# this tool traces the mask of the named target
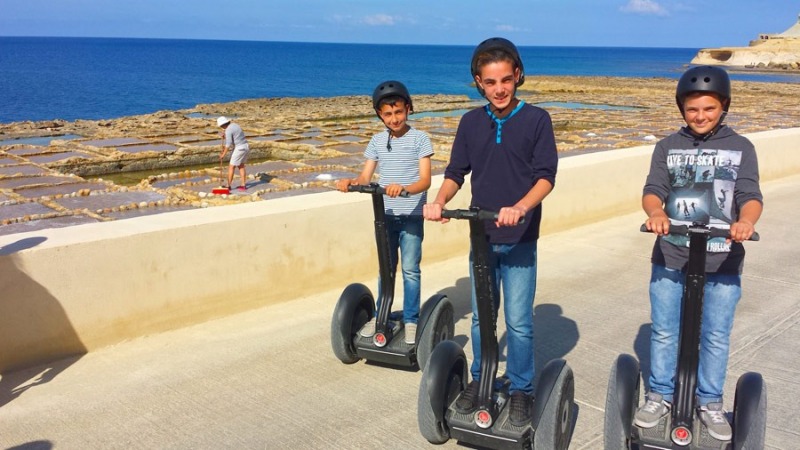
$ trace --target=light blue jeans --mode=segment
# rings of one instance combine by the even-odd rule
[[[741,276],[737,274],[721,274],[707,273],[706,277],[701,327],[699,362],[696,393],[700,407],[713,402],[722,402],[724,382],[726,377],[730,338],[736,306],[741,296]],[[686,273],[653,264],[651,273],[650,292],[652,328],[651,341],[651,375],[649,379],[651,391],[662,395],[666,401],[672,402],[674,390],[679,341],[681,306]]]
[[[490,264],[493,269],[495,298],[493,302],[496,316],[500,306],[500,294],[502,288],[507,337],[507,348],[506,375],[510,381],[510,392],[522,391],[530,395],[533,391],[534,365],[533,307],[537,277],[537,241],[512,244],[490,244]],[[480,380],[481,346],[474,275],[472,271],[472,252],[470,258],[470,277],[472,281],[472,309],[473,313],[471,331],[472,348],[474,357],[471,367],[472,380]]]
[[[420,268],[422,249],[422,243],[424,236],[424,220],[422,216],[398,216],[386,215],[386,225],[390,248],[391,273],[396,273],[398,261],[398,251],[399,249],[404,293],[403,310],[403,322],[418,324],[420,308],[421,274]],[[379,278],[377,308],[380,308],[381,291]]]

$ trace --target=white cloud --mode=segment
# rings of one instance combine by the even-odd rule
[[[520,29],[511,25],[505,24],[500,24],[502,25],[497,25],[495,28],[496,31],[505,32],[511,32],[520,31]]]
[[[669,15],[668,11],[657,2],[653,0],[629,0],[628,3],[620,8],[622,12],[646,15],[652,15],[665,16]]]
[[[374,14],[376,15],[367,16],[363,18],[363,23],[373,26],[390,26],[394,25],[399,21],[395,17],[385,14]]]

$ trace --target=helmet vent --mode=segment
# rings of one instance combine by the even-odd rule
[[[704,80],[705,83],[709,83],[711,80],[711,78],[709,77],[705,77]]]

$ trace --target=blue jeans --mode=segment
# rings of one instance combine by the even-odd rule
[[[496,316],[500,306],[500,294],[502,288],[507,337],[507,350],[506,375],[510,381],[510,392],[522,391],[530,395],[533,391],[534,368],[533,315],[533,305],[536,287],[537,267],[537,241],[512,244],[490,244],[490,264],[493,269],[495,297],[493,301]],[[474,277],[472,270],[472,252],[470,258],[470,277],[472,281],[472,316],[471,337],[474,358],[471,367],[472,380],[480,380],[481,345]]]
[[[424,220],[422,216],[398,216],[386,215],[390,252],[390,273],[396,273],[398,261],[398,250],[399,248],[403,283],[404,294],[403,309],[403,322],[417,324],[419,319],[421,274],[420,266],[422,249],[422,243],[424,236]],[[381,291],[379,278],[377,308],[380,308]]]
[[[736,306],[741,296],[741,276],[737,274],[721,274],[707,273],[704,289],[704,302],[701,323],[700,350],[696,393],[700,407],[713,402],[722,402],[724,382],[726,377],[730,338]],[[652,331],[651,338],[651,375],[649,379],[651,391],[662,395],[666,401],[672,402],[674,390],[679,340],[681,306],[686,273],[653,264],[650,287]]]

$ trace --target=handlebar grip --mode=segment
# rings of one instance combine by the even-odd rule
[[[499,213],[497,212],[486,210],[479,210],[456,209],[454,210],[442,210],[442,218],[455,219],[466,219],[470,220],[474,219],[481,220],[497,220]],[[526,221],[524,216],[519,219],[518,224],[522,224]]]
[[[387,194],[385,188],[373,183],[368,185],[356,185],[352,184],[348,185],[348,192],[356,192],[372,194],[380,194],[382,195]],[[408,191],[404,190],[398,196],[404,197],[408,197],[409,195]]]
[[[708,231],[709,237],[719,237],[728,238],[730,237],[730,233],[729,229],[716,228],[712,227],[703,228]],[[676,235],[688,235],[689,233],[690,227],[686,225],[677,225],[671,224],[669,228],[669,234]],[[753,241],[760,241],[760,236],[755,230],[748,240]],[[642,224],[640,227],[640,232],[650,233],[651,231],[647,229],[646,224]]]

